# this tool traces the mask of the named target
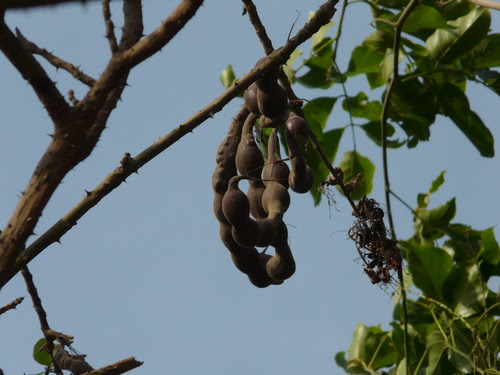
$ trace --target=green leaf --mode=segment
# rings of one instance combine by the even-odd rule
[[[481,248],[477,258],[484,259],[489,263],[493,265],[497,265],[500,261],[500,248],[498,243],[496,240],[493,228],[489,228],[480,232],[481,236]]]
[[[283,65],[283,69],[284,71],[287,75],[291,83],[293,84],[295,80],[294,76],[296,71],[294,70],[293,65],[297,58],[301,56],[303,52],[297,48],[294,51],[290,56],[285,65]]]
[[[236,78],[233,69],[232,65],[228,65],[222,72],[220,76],[220,80],[223,85],[226,89],[231,86],[234,82]]]
[[[435,328],[430,335],[426,338],[426,348],[428,352],[428,364],[426,374],[435,374],[435,371],[438,367],[443,353],[444,353],[446,346],[446,342],[441,332],[438,328]]]
[[[335,103],[338,98],[334,97],[319,97],[314,99],[309,102],[303,107],[303,111],[310,126],[313,131],[317,135],[325,129],[328,118],[330,115],[332,110]]]
[[[403,31],[410,34],[422,29],[430,29],[447,28],[448,26],[446,20],[435,8],[421,4],[420,4],[413,8],[409,14],[403,25]]]
[[[463,261],[458,263],[453,269],[449,277],[446,281],[443,288],[444,292],[444,296],[448,297],[451,306],[458,315],[465,318],[475,314],[478,308],[484,307],[484,303],[486,298],[488,289],[482,278],[478,265],[475,261],[471,261],[467,262]]]
[[[425,245],[419,246],[406,244],[405,248],[407,255],[408,268],[413,277],[414,283],[417,287],[425,293],[428,297],[443,301],[443,284],[450,274],[453,266],[453,255],[451,251],[443,248],[436,247],[429,245]]]
[[[432,57],[439,62],[446,63],[450,63],[472,50],[487,34],[491,21],[490,10],[487,8],[475,8],[468,14],[453,21],[448,21],[450,28],[439,28],[426,40],[426,47]]]
[[[443,237],[447,232],[450,222],[454,217],[456,213],[456,206],[455,197],[449,201],[442,204],[434,209],[428,210],[424,208],[417,208],[414,223],[415,233],[421,241],[423,243],[427,243]]]
[[[432,181],[431,185],[427,193],[425,194],[418,194],[417,200],[419,209],[420,208],[425,208],[427,207],[430,200],[430,196],[434,193],[438,191],[439,187],[445,182],[444,175],[447,171],[442,171],[434,181]]]
[[[353,76],[364,73],[378,73],[380,70],[380,65],[383,60],[385,55],[380,53],[376,51],[372,48],[366,45],[362,45],[354,48],[351,54],[351,59],[349,63],[349,67],[347,73],[348,76]]]
[[[500,34],[498,33],[487,35],[482,41],[472,52],[472,56],[473,56],[471,64],[476,68],[483,68],[496,67],[500,66]]]
[[[368,137],[372,140],[379,146],[381,146],[381,128],[380,121],[371,121],[363,125],[360,126],[365,132]],[[405,144],[405,141],[400,141],[397,139],[387,139],[386,141],[387,147],[392,148],[396,148],[400,147]],[[391,124],[387,123],[387,137],[390,137],[394,135],[395,131],[394,127]]]
[[[460,224],[451,224],[445,231],[450,238],[449,240],[445,242],[445,246],[452,248],[455,252],[454,260],[458,262],[473,260],[475,260],[481,248],[481,233],[468,226]]]
[[[329,169],[324,164],[322,160],[314,149],[311,146],[305,153],[305,158],[307,163],[314,173],[314,178],[313,185],[311,189],[311,193],[313,197],[315,206],[321,202],[322,195],[319,191],[319,187],[321,183],[327,180],[330,173]],[[317,139],[330,163],[332,164],[338,149],[339,144],[345,128],[337,128],[317,135]]]
[[[434,93],[417,79],[412,79],[399,82],[395,87],[388,108],[388,116],[393,122],[398,123],[410,138],[408,145],[410,147],[415,146],[419,140],[428,140],[430,134],[429,127],[434,123],[437,112],[437,108],[434,102]],[[414,143],[411,143],[412,137]]]
[[[330,22],[322,26],[312,37],[312,46],[313,48],[317,46],[317,45],[321,43],[325,36],[328,31],[335,23],[334,21],[330,21]],[[311,11],[309,13],[309,22],[313,16],[314,16],[315,12]]]
[[[50,355],[45,349],[40,349],[45,345],[46,341],[45,338],[40,338],[36,343],[33,348],[33,357],[36,362],[42,365],[46,366],[50,366],[51,362],[52,364],[52,359]]]
[[[490,131],[476,113],[470,109],[469,102],[465,94],[458,88],[454,85],[449,83],[444,83],[440,85],[435,85],[434,89],[437,94],[437,98],[441,107],[443,114],[449,117],[473,144],[483,157],[494,157],[494,142],[493,137]]]
[[[349,113],[354,117],[358,117],[367,119],[370,121],[379,121],[382,109],[382,104],[378,101],[370,101],[367,96],[364,92],[360,92],[354,97],[349,97],[344,100],[342,104],[343,109]]]
[[[348,349],[349,362],[353,361],[371,364],[371,369],[376,370],[385,367],[393,366],[397,359],[397,353],[395,350],[389,333],[381,330],[381,328],[377,326],[373,327],[367,327],[360,322],[356,327],[353,334],[353,340]]]
[[[476,360],[469,354],[474,351],[474,347],[477,345],[476,338],[472,336],[472,332],[461,324],[452,323],[450,331],[451,329],[452,336],[448,343],[448,358],[452,365],[463,374],[470,374],[474,372],[475,364]]]
[[[297,82],[301,83],[304,87],[312,88],[327,89],[331,87],[334,83],[330,78],[327,69],[320,68],[314,67],[309,67],[309,71],[305,74],[297,78]]]
[[[345,352],[343,351],[336,353],[337,354],[334,357],[336,365],[347,371],[347,361],[345,357]]]
[[[355,151],[346,151],[343,157],[339,164],[344,173],[344,182],[348,182],[359,174],[363,176],[362,183],[351,192],[351,198],[354,200],[360,200],[362,197],[371,193],[373,186],[373,180],[375,169],[374,164],[367,158]]]
[[[388,49],[386,54],[381,64],[380,70],[382,78],[383,78],[384,82],[388,83],[394,70],[394,54],[392,49]]]

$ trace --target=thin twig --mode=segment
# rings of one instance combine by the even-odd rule
[[[314,17],[298,32],[294,38],[289,39],[285,45],[271,53],[263,63],[245,75],[216,99],[189,119],[136,156],[132,158],[109,174],[94,190],[88,192],[86,197],[21,253],[17,258],[14,265],[5,277],[0,277],[0,286],[5,284],[17,271],[27,264],[51,244],[56,242],[75,225],[79,219],[102,199],[122,183],[128,177],[187,134],[191,133],[198,126],[218,112],[228,103],[258,78],[272,69],[286,62],[292,52],[302,43],[310,38],[323,25],[329,22],[335,11],[336,0],[328,0],[316,13]]]
[[[392,214],[390,196],[391,191],[388,171],[387,148],[387,118],[389,105],[393,91],[399,79],[399,54],[401,34],[403,25],[406,19],[414,7],[418,4],[419,0],[410,0],[394,27],[394,31],[393,52],[394,56],[393,63],[393,75],[387,89],[381,114],[381,141],[385,196],[391,235],[394,240],[396,240],[395,228]],[[401,276],[400,280],[401,286],[403,315],[404,335],[404,346],[405,356],[407,360],[406,367],[406,374],[411,375],[409,340],[407,316],[407,297],[403,278]]]
[[[32,53],[39,55],[46,59],[49,63],[58,69],[60,68],[64,70],[70,74],[76,79],[86,85],[91,87],[95,84],[96,80],[93,78],[87,75],[76,66],[54,55],[48,51],[44,48],[40,48],[34,43],[30,41],[22,34],[18,28],[15,29],[17,38],[21,41],[26,49]]]
[[[412,9],[418,4],[419,0],[411,0],[401,15],[394,27],[393,57],[393,75],[387,89],[381,113],[381,137],[382,157],[384,181],[384,186],[387,211],[391,235],[395,239],[396,237],[395,228],[392,214],[390,198],[390,184],[388,171],[387,148],[387,120],[389,103],[396,84],[399,80],[399,54],[401,34],[402,28],[405,21]]]
[[[34,283],[32,275],[26,265],[21,269],[21,273],[25,281],[28,293],[30,294],[35,312],[37,313],[40,324],[40,327],[43,333],[46,338],[46,343],[45,345],[50,355],[52,356],[52,352],[54,348],[53,342],[45,336],[45,332],[51,330],[47,320],[47,315],[44,309],[36,287]],[[54,366],[55,373],[59,375],[63,375],[63,373],[55,361]]]
[[[343,24],[348,4],[348,0],[344,0],[342,6],[338,24],[337,33],[333,40],[334,40],[335,45],[331,48],[333,48],[332,60],[336,65],[336,58],[338,49],[339,41],[341,36]]]
[[[46,6],[51,6],[64,3],[74,2],[84,4],[92,0],[0,0],[0,9],[12,9],[37,7]]]
[[[268,55],[274,51],[273,47],[272,42],[268,36],[266,30],[259,17],[257,9],[252,0],[242,0],[246,11],[248,13],[249,19],[254,28],[259,39],[264,48],[264,52]]]
[[[12,309],[15,309],[24,299],[24,297],[20,297],[18,298],[6,305],[0,308],[0,315]]]
[[[108,40],[110,49],[113,55],[118,52],[118,46],[116,37],[114,31],[114,24],[111,18],[111,13],[109,5],[111,0],[104,0],[102,4],[103,15],[104,19],[106,33],[105,36]]]

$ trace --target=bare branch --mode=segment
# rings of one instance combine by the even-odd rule
[[[121,39],[118,47],[120,51],[126,51],[138,42],[143,35],[143,25],[142,4],[141,0],[124,0],[123,8],[124,22],[124,26],[123,24]]]
[[[106,33],[106,37],[108,40],[111,52],[114,54],[118,52],[118,47],[116,37],[114,31],[114,24],[111,18],[111,13],[109,5],[110,0],[104,0],[102,4],[103,10],[103,14],[105,25]]]
[[[265,28],[261,21],[256,8],[252,0],[242,0],[244,4],[244,8],[248,14],[250,22],[251,22],[264,48],[266,55],[270,54],[274,50],[272,42],[268,36]]]
[[[119,375],[129,371],[142,365],[144,362],[137,361],[134,357],[131,357],[107,366],[87,373],[87,375]]]
[[[85,198],[20,254],[11,270],[0,274],[0,287],[6,283],[17,271],[32,260],[51,244],[59,241],[61,237],[71,229],[83,215],[96,205],[107,195],[122,183],[129,176],[180,139],[191,132],[206,120],[218,112],[228,103],[257,79],[270,70],[287,61],[291,53],[302,43],[310,38],[323,25],[329,22],[335,11],[335,5],[338,0],[328,0],[316,13],[309,23],[304,26],[301,30],[282,47],[272,53],[268,57],[258,68],[251,70],[221,95],[185,122],[163,137],[135,157],[130,159],[112,172],[93,190],[88,192]]]
[[[499,1],[491,0],[468,0],[471,2],[480,6],[489,8],[497,10],[500,10],[500,3]]]
[[[140,36],[133,38],[130,35],[132,29],[142,34],[142,30],[138,26],[139,22],[138,17],[140,2],[137,0],[128,0],[124,5],[124,14],[126,18],[123,31],[126,36],[122,36],[120,43],[120,53],[115,54],[110,61],[107,67],[93,88],[88,93],[79,105],[87,110],[91,111],[95,108],[99,108],[105,100],[110,90],[115,87],[122,77],[134,67],[157,52],[169,42],[186,24],[194,15],[203,2],[203,0],[183,0],[162,24],[154,31],[146,37],[134,44],[128,45],[135,40],[139,40]]]
[[[0,0],[0,9],[28,8],[32,7],[51,6],[59,4],[73,2],[77,2],[82,4],[86,4],[92,0]]]
[[[18,298],[6,305],[0,308],[0,315],[12,309],[15,309],[24,299],[24,297],[20,297]]]
[[[41,329],[46,339],[46,347],[51,355],[54,348],[53,342],[45,336],[45,331],[50,331],[50,327],[47,320],[47,315],[44,309],[36,287],[34,283],[32,275],[26,266],[21,269],[21,272],[26,284],[29,295],[30,294],[33,304],[33,306],[38,316],[40,324]],[[63,375],[61,370],[56,363],[54,367],[55,372],[59,375]]]
[[[0,49],[28,83],[32,86],[39,99],[46,109],[49,115],[56,124],[66,119],[70,108],[56,87],[54,82],[50,79],[45,71],[29,51],[24,47],[22,42],[12,33],[5,23],[3,14],[0,14]]]
[[[23,44],[26,49],[30,52],[41,56],[47,60],[50,64],[59,69],[60,68],[66,71],[79,81],[88,86],[91,87],[95,84],[95,79],[87,75],[76,66],[56,56],[49,52],[45,49],[40,48],[34,43],[30,41],[26,38],[22,34],[18,28],[16,28],[16,33],[17,37]]]

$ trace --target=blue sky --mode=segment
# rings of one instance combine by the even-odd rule
[[[286,215],[291,247],[297,263],[297,273],[282,285],[258,290],[233,265],[218,237],[218,224],[212,212],[211,174],[215,166],[215,152],[242,101],[238,99],[140,170],[80,220],[75,228],[62,238],[62,245],[52,245],[29,265],[53,329],[75,336],[74,348],[88,355],[88,361],[95,369],[132,355],[146,363],[133,374],[173,373],[180,374],[313,374],[340,373],[333,360],[334,353],[347,349],[356,323],[387,325],[391,318],[393,289],[384,290],[371,284],[363,272],[353,243],[347,240],[347,231],[353,220],[350,207],[342,196],[336,195],[337,206],[330,210],[326,202],[315,208],[309,195],[292,194],[292,204]],[[188,25],[164,50],[133,70],[122,98],[93,154],[66,177],[48,205],[34,232],[42,234],[117,166],[124,152],[136,155],[223,92],[218,75],[230,63],[238,76],[247,72],[264,53],[238,1],[207,1]],[[446,168],[446,183],[431,201],[431,207],[457,196],[457,221],[482,229],[500,224],[498,192],[500,188],[499,157],[485,160],[454,125],[442,116],[431,129],[431,140],[413,149],[402,148],[388,151],[392,188],[413,206],[418,192],[425,192],[433,179]],[[2,120],[0,127],[0,167],[4,175],[0,188],[0,227],[4,227],[47,143],[53,126],[31,89],[1,55],[0,60],[0,97]],[[99,2],[82,5],[67,5],[37,10],[8,12],[5,19],[11,28],[18,27],[27,38],[79,66],[96,79],[110,57]],[[36,316],[28,297],[18,308],[0,317],[0,366],[6,375],[38,373],[43,369],[32,360],[32,345],[42,336]],[[301,15],[294,30],[304,25],[308,12],[320,6],[321,1],[273,1],[256,1],[261,17],[276,48],[284,43],[298,11]],[[360,3],[349,7],[339,53],[341,70],[347,67],[350,51],[370,33],[368,8]],[[467,88],[471,105],[499,140],[498,97],[479,87]],[[372,160],[377,168],[372,197],[383,202],[380,149],[357,131],[357,150]],[[145,33],[152,31],[176,5],[177,1],[144,1]],[[81,98],[86,89],[63,71],[57,71],[43,63],[64,94],[71,88]],[[397,234],[404,239],[412,234],[411,212],[393,201]],[[17,276],[0,291],[0,306],[20,296],[27,296],[21,276]],[[332,129],[344,126],[349,119],[341,112],[339,99],[327,126]],[[341,88],[334,86],[328,91],[299,90],[300,97],[339,96]],[[348,84],[349,95],[368,88],[363,76]],[[335,162],[352,147],[352,139],[346,131]],[[119,1],[111,9],[119,26]],[[492,29],[500,31],[498,15],[494,15]],[[308,51],[311,44],[305,43],[300,49]],[[380,92],[369,95],[379,100]]]

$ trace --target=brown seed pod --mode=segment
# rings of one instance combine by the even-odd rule
[[[222,210],[226,219],[232,226],[232,234],[235,241],[240,245],[246,247],[255,247],[253,246],[265,247],[270,245],[274,241],[276,230],[273,222],[266,219],[256,221],[250,218],[250,204],[246,195],[238,188],[238,182],[245,177],[237,176],[231,179],[226,193],[222,201]]]
[[[262,153],[253,136],[253,130],[257,117],[255,114],[250,114],[247,118],[243,126],[241,139],[236,154],[236,167],[240,174],[244,176],[250,177],[249,184],[248,197],[250,201],[250,209],[253,217],[257,219],[265,218],[266,214],[263,209],[261,203],[262,197],[265,187],[261,180],[261,176],[264,160]]]
[[[281,222],[277,234],[275,242],[273,245],[275,248],[275,255],[266,263],[266,271],[271,278],[276,281],[282,281],[287,279],[295,273],[296,265],[291,250],[288,245],[288,231],[285,223]]]
[[[282,86],[278,83],[279,67],[276,67],[258,79],[255,83],[258,88],[257,93],[257,101],[259,112],[264,116],[271,119],[280,119],[284,116],[288,106],[288,99],[285,91]],[[259,67],[266,58],[264,57],[256,63],[255,67]]]
[[[274,129],[270,135],[268,142],[268,162],[265,166],[263,170],[263,180],[266,187],[272,181],[278,182],[288,189],[288,179],[290,171],[288,166],[282,159],[280,153],[280,148],[277,129]]]
[[[257,100],[257,96],[258,88],[255,82],[249,86],[245,92],[244,97],[245,104],[246,106],[250,111],[250,112],[255,114],[258,116],[262,115],[261,114],[259,110]]]
[[[306,163],[299,146],[294,136],[289,129],[288,122],[287,120],[287,125],[284,130],[285,134],[285,138],[288,148],[290,161],[292,168],[292,170],[289,176],[289,185],[292,190],[297,193],[304,193],[309,192],[313,184],[314,176],[312,170]],[[294,115],[289,119],[298,117]]]
[[[232,260],[235,265],[239,270],[247,275],[252,284],[260,288],[264,288],[273,284],[281,284],[282,282],[271,279],[266,270],[266,262],[264,262],[260,253],[254,248],[249,248],[243,247],[234,241],[231,231],[231,225],[222,223],[220,225],[220,236],[223,243],[230,252]]]

